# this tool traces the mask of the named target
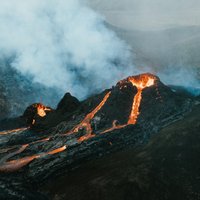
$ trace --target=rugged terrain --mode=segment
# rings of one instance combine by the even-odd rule
[[[200,178],[199,159],[200,149],[199,145],[200,141],[200,136],[199,132],[200,128],[200,106],[196,106],[185,118],[174,123],[161,130],[157,135],[153,136],[145,147],[135,149],[133,148],[109,155],[100,159],[91,161],[85,164],[78,169],[65,176],[48,183],[43,190],[53,199],[62,199],[83,200],[87,199],[98,200],[103,199],[108,200],[112,199],[116,200],[120,199],[159,200],[168,199],[173,200],[182,199],[195,200],[200,199],[199,186],[200,188]]]
[[[131,76],[117,83],[114,87],[80,102],[68,93],[62,99],[55,110],[38,103],[30,106],[21,117],[1,122],[2,129],[9,129],[10,124],[15,124],[15,130],[5,130],[0,133],[0,169],[1,177],[0,181],[1,199],[36,199],[44,199],[54,197],[54,199],[103,199],[148,199],[169,199],[176,198],[180,191],[185,191],[189,196],[182,194],[185,199],[194,199],[199,195],[196,190],[199,182],[189,174],[194,172],[199,177],[196,154],[192,158],[191,166],[185,166],[188,155],[193,148],[189,143],[190,136],[189,132],[193,131],[198,134],[199,126],[198,119],[199,99],[181,91],[172,89],[161,82],[159,78],[151,74],[142,74],[137,76]],[[36,192],[47,183],[43,191],[46,195]],[[179,155],[180,148],[184,149],[183,154]],[[174,181],[176,173],[178,177],[177,182]],[[192,164],[196,170],[191,172]],[[179,183],[184,180],[183,188]],[[179,130],[181,139],[177,139]],[[58,182],[64,186],[57,187]],[[168,177],[166,183],[163,177]],[[192,128],[190,122],[195,123]],[[193,192],[197,196],[190,196]],[[195,146],[196,150],[198,153],[198,146]],[[174,189],[178,194],[173,194]],[[179,184],[180,190],[176,190]],[[60,180],[61,175],[65,177]],[[169,179],[172,173],[173,178]],[[190,139],[195,140],[195,136]],[[172,168],[174,163],[176,167]]]

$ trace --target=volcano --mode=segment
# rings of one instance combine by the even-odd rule
[[[155,135],[159,135],[160,130],[184,118],[198,103],[198,99],[182,92],[180,93],[163,84],[158,77],[152,74],[147,73],[135,76],[131,76],[118,82],[115,86],[89,98],[81,102],[67,92],[55,110],[38,103],[34,104],[27,108],[23,115],[18,118],[0,122],[1,128],[5,130],[0,131],[0,168],[1,178],[0,183],[2,191],[0,194],[1,199],[17,198],[34,199],[49,199],[44,195],[36,191],[47,182],[52,182],[55,178],[69,174],[81,167],[86,163],[99,159],[103,159],[107,156],[130,149],[136,149],[145,147]],[[13,123],[15,129],[9,130],[10,124]],[[77,199],[84,199],[79,196]],[[94,197],[90,199],[98,199]]]

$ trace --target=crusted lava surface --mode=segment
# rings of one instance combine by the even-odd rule
[[[37,197],[42,199],[45,198],[42,194],[33,194],[32,189],[38,190],[46,181],[54,180],[54,177],[62,176],[81,166],[87,161],[93,160],[100,157],[127,149],[133,148],[134,149],[145,146],[149,141],[153,135],[157,134],[161,129],[174,122],[183,118],[185,114],[192,110],[193,106],[197,103],[196,99],[185,93],[178,93],[162,83],[158,77],[151,74],[142,74],[137,76],[132,76],[119,82],[113,87],[89,98],[81,102],[67,93],[60,102],[55,110],[40,105],[41,112],[34,113],[34,117],[28,112],[33,106],[28,108],[22,119],[32,125],[25,127],[20,127],[16,130],[5,130],[0,133],[0,170],[1,176],[0,185],[0,189],[8,191],[0,194],[1,199],[7,197],[28,199]],[[44,114],[45,109],[49,112]]]

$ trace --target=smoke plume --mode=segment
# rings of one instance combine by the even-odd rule
[[[102,17],[89,8],[85,6],[78,0],[7,0],[5,1],[0,1],[0,55],[6,57],[13,55],[14,58],[11,64],[12,67],[16,69],[22,74],[32,78],[34,82],[43,84],[48,87],[53,87],[63,93],[68,91],[80,98],[83,98],[96,91],[110,86],[119,79],[133,72],[130,62],[130,56],[129,47],[122,41],[111,31],[107,28]]]

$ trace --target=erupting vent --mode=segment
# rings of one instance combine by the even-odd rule
[[[154,85],[157,79],[158,78],[153,75],[149,74],[140,74],[142,75],[135,76],[131,76],[126,79],[119,82],[118,85],[123,85],[127,83],[131,83],[133,86],[137,88],[137,93],[133,99],[132,108],[130,112],[129,118],[127,123],[122,125],[117,125],[117,120],[113,121],[112,127],[100,133],[101,134],[109,132],[114,130],[123,128],[128,125],[135,124],[136,124],[139,113],[140,103],[141,105],[142,93],[143,89],[150,87]],[[102,108],[110,96],[111,95],[111,91],[110,90],[105,96],[98,106],[84,118],[84,120],[73,129],[70,131],[66,133],[66,135],[74,133],[79,131],[79,129],[84,128],[86,129],[86,135],[82,136],[79,140],[81,142],[95,136],[96,135],[92,133],[93,131],[91,125],[91,121],[94,117],[97,112]]]
[[[155,79],[156,78],[149,75],[145,74],[134,77],[129,77],[128,80],[129,81],[131,82],[133,86],[136,86],[138,91],[134,98],[132,106],[132,110],[130,115],[129,117],[128,124],[135,124],[137,120],[137,118],[139,114],[139,109],[142,97],[142,91],[143,89],[151,86],[154,85]]]

